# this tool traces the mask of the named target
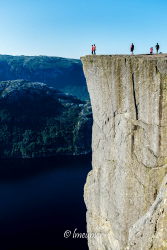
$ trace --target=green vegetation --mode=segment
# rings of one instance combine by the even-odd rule
[[[76,155],[88,153],[91,151],[91,133],[92,121],[90,104],[57,91],[53,88],[51,88],[44,84],[31,82],[21,80],[0,82],[0,158],[26,158],[52,156],[62,154]]]

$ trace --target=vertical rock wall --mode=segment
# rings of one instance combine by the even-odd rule
[[[165,203],[165,196],[166,188],[164,179],[167,172],[167,59],[164,55],[152,56],[146,56],[87,56],[82,58],[83,65],[91,100],[94,121],[93,128],[92,149],[93,151],[92,170],[88,175],[85,187],[84,196],[87,208],[87,230],[91,233],[97,233],[96,237],[89,237],[88,243],[90,250],[131,249],[167,249],[167,248],[155,248],[156,243],[158,247],[162,247],[166,239],[167,242],[167,235],[165,236],[164,216],[166,216]],[[161,217],[161,226],[156,225],[156,231],[154,223]],[[149,231],[148,237],[142,237]],[[159,230],[161,230],[161,236],[156,236],[159,235]],[[161,196],[161,202],[159,202],[159,196]],[[164,210],[162,215],[160,210]]]

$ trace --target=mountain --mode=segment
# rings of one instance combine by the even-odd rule
[[[41,82],[45,83],[49,86],[54,87],[62,92],[70,94],[77,97],[82,100],[88,100],[89,97],[86,85],[86,81],[83,73],[82,64],[80,60],[73,59],[69,59],[57,57],[39,56],[20,56],[0,55],[0,81],[4,81],[22,79],[34,82]]]
[[[24,80],[15,80],[11,81],[4,81],[0,82],[0,158],[27,158],[42,157],[60,155],[77,155],[91,153],[91,136],[92,118],[91,107],[89,101],[82,101],[70,95],[65,94],[58,90],[43,83],[37,82],[32,82]]]

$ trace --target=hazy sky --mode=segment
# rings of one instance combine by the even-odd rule
[[[74,58],[78,58],[83,55],[90,53],[90,48],[92,43],[97,43],[97,54],[110,54],[129,53],[129,47],[131,42],[135,43],[136,53],[148,53],[150,47],[155,45],[156,41],[160,43],[162,52],[167,52],[167,34],[166,30],[167,26],[167,0],[120,0],[59,0],[0,0],[0,54],[29,55],[48,55]]]

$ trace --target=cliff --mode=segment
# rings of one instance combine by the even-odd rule
[[[167,67],[167,55],[152,55],[125,56],[88,56],[81,58],[83,65],[91,101],[93,112],[93,136],[92,143],[93,157],[92,161],[93,169],[88,175],[85,187],[84,194],[85,201],[87,208],[87,228],[88,232],[98,233],[96,237],[89,237],[88,242],[90,250],[105,250],[134,249],[138,250],[157,249],[167,249],[167,175]]]
[[[90,102],[83,101],[61,92],[52,87],[48,87],[46,84],[37,82],[31,82],[23,80],[17,80],[13,81],[8,81],[0,82],[0,158],[29,158],[46,157],[60,155],[79,155],[86,154],[91,152],[91,139],[92,117]]]

